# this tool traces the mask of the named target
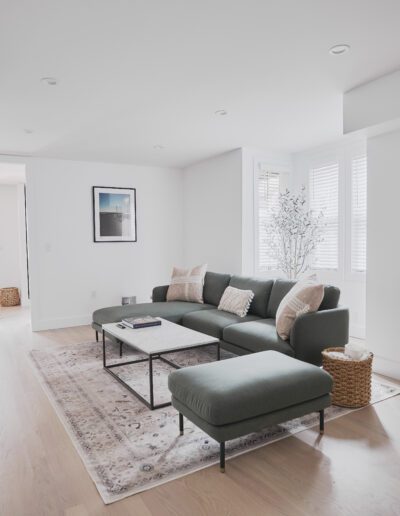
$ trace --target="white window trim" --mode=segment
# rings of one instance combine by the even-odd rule
[[[366,275],[366,271],[353,271],[352,268],[352,160],[353,158],[367,153],[366,145],[359,144],[357,145],[352,145],[344,150],[345,164],[344,177],[346,195],[345,204],[347,208],[345,216],[345,249],[346,251],[344,267],[344,279],[347,281],[365,281]],[[368,173],[368,163],[367,165],[367,175]],[[368,187],[368,177],[367,179],[367,189]]]
[[[311,270],[316,272],[320,271],[335,274],[340,270],[340,232],[341,228],[340,213],[340,164],[338,159],[332,159],[330,160],[325,160],[316,166],[310,167],[308,171],[308,180],[307,184],[308,190],[308,194],[307,199],[309,209],[311,206],[311,173],[316,170],[320,170],[324,168],[330,168],[333,166],[337,167],[337,178],[338,182],[337,185],[338,189],[337,196],[337,235],[338,239],[337,258],[337,267],[328,268],[320,267],[312,267],[311,263]],[[310,256],[311,260],[314,257]]]
[[[290,167],[280,166],[275,163],[260,159],[254,161],[253,170],[253,201],[254,211],[253,215],[254,225],[254,262],[253,266],[255,273],[255,275],[267,278],[275,278],[283,275],[283,272],[277,269],[272,271],[272,269],[267,271],[259,267],[259,222],[258,224],[259,212],[258,185],[259,177],[259,169],[261,165],[273,173],[278,173],[280,176],[280,192],[283,193],[286,189],[291,187],[290,181],[291,175]]]
[[[353,281],[360,282],[365,281],[366,272],[357,272],[351,270],[351,209],[352,173],[351,166],[352,158],[366,153],[366,145],[362,142],[352,142],[351,144],[339,146],[330,150],[314,154],[308,159],[307,170],[306,194],[308,204],[310,199],[309,180],[309,171],[314,168],[317,168],[335,161],[339,164],[339,224],[338,255],[338,270],[316,269],[309,268],[309,272],[315,272],[324,282]]]

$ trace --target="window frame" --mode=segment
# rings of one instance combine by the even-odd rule
[[[275,278],[278,276],[282,276],[283,272],[278,269],[274,269],[266,270],[260,267],[259,262],[259,240],[260,236],[259,229],[259,199],[258,195],[261,167],[265,168],[268,172],[279,174],[279,190],[282,194],[286,189],[292,187],[290,186],[291,168],[275,164],[267,160],[258,160],[254,162],[253,171],[253,201],[254,211],[253,215],[254,225],[254,259],[253,268],[255,272],[255,275],[267,278]]]
[[[311,256],[310,270],[317,273],[322,272],[329,274],[335,275],[340,271],[341,259],[341,253],[340,255],[341,248],[340,235],[341,231],[340,202],[341,183],[340,176],[340,163],[338,159],[326,159],[318,165],[309,167],[308,171],[307,194],[307,200],[308,208],[311,209],[311,172],[325,167],[329,167],[333,165],[337,167],[337,186],[338,190],[337,195],[337,261],[337,267],[333,268],[315,267],[312,266],[312,258]]]
[[[356,271],[352,270],[352,160],[357,157],[364,155],[367,156],[367,152],[366,145],[359,144],[357,145],[353,145],[345,149],[344,154],[345,168],[344,172],[345,176],[346,217],[345,226],[345,250],[344,279],[348,281],[365,281],[367,269],[364,271]],[[367,193],[368,191],[368,161],[367,163]],[[367,196],[367,218],[368,216],[368,194]]]
[[[333,162],[338,162],[339,174],[338,226],[339,230],[338,247],[338,269],[336,270],[309,268],[310,272],[315,272],[325,282],[356,281],[360,282],[365,281],[366,272],[358,271],[352,271],[351,266],[351,261],[352,247],[351,243],[352,237],[352,167],[352,159],[362,155],[367,155],[366,143],[362,141],[335,146],[331,150],[327,150],[314,154],[308,158],[307,163],[306,194],[308,207],[310,207],[310,169],[318,168]]]

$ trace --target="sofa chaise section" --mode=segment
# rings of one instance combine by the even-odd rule
[[[203,296],[204,298],[204,303],[196,303],[181,301],[176,301],[166,302],[167,294],[169,285],[158,286],[153,289],[152,296],[152,302],[148,303],[142,303],[131,305],[121,305],[103,308],[96,310],[93,314],[92,328],[97,332],[101,331],[103,324],[121,321],[122,318],[129,317],[139,317],[149,315],[156,317],[161,317],[176,323],[181,323],[184,315],[196,311],[215,309],[219,302],[226,287],[228,286],[231,276],[227,274],[208,272],[206,273]]]
[[[93,320],[92,327],[97,331],[101,331],[102,324],[117,322],[126,317],[144,316],[149,315],[156,317],[161,317],[175,323],[180,323],[184,315],[193,311],[215,309],[213,305],[194,303],[179,301],[168,302],[142,303],[134,305],[128,305],[108,307],[97,310],[93,313]]]

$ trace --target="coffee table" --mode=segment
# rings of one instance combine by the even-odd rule
[[[136,329],[125,327],[125,329],[120,328],[117,323],[103,324],[102,329],[103,355],[103,368],[150,409],[153,410],[171,405],[171,402],[156,404],[154,402],[153,373],[153,360],[159,359],[178,370],[181,367],[163,356],[174,352],[181,351],[213,345],[216,345],[217,351],[216,358],[220,361],[220,341],[216,338],[190,329],[161,318],[159,318],[162,323],[158,326]],[[114,372],[115,368],[148,361],[149,367],[149,377],[150,401],[148,401]],[[108,365],[106,361],[106,350],[105,341],[107,336],[113,337],[118,341],[146,355],[144,358]]]

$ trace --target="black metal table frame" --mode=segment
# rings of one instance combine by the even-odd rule
[[[182,367],[163,357],[162,355],[195,349],[197,348],[216,345],[217,347],[217,360],[220,361],[220,341],[207,344],[203,344],[170,350],[159,353],[150,353],[146,358],[134,360],[107,365],[106,360],[106,331],[102,329],[103,355],[103,368],[114,378],[120,383],[151,410],[157,409],[170,406],[172,402],[167,402],[158,404],[154,404],[153,368],[153,360],[159,359],[176,369],[180,369]],[[149,376],[150,402],[146,399],[128,384],[119,377],[112,369],[133,364],[141,363],[144,362],[149,362]],[[135,349],[131,344],[118,340],[120,347],[120,357],[122,357],[122,342]],[[111,336],[116,337],[111,334]]]

